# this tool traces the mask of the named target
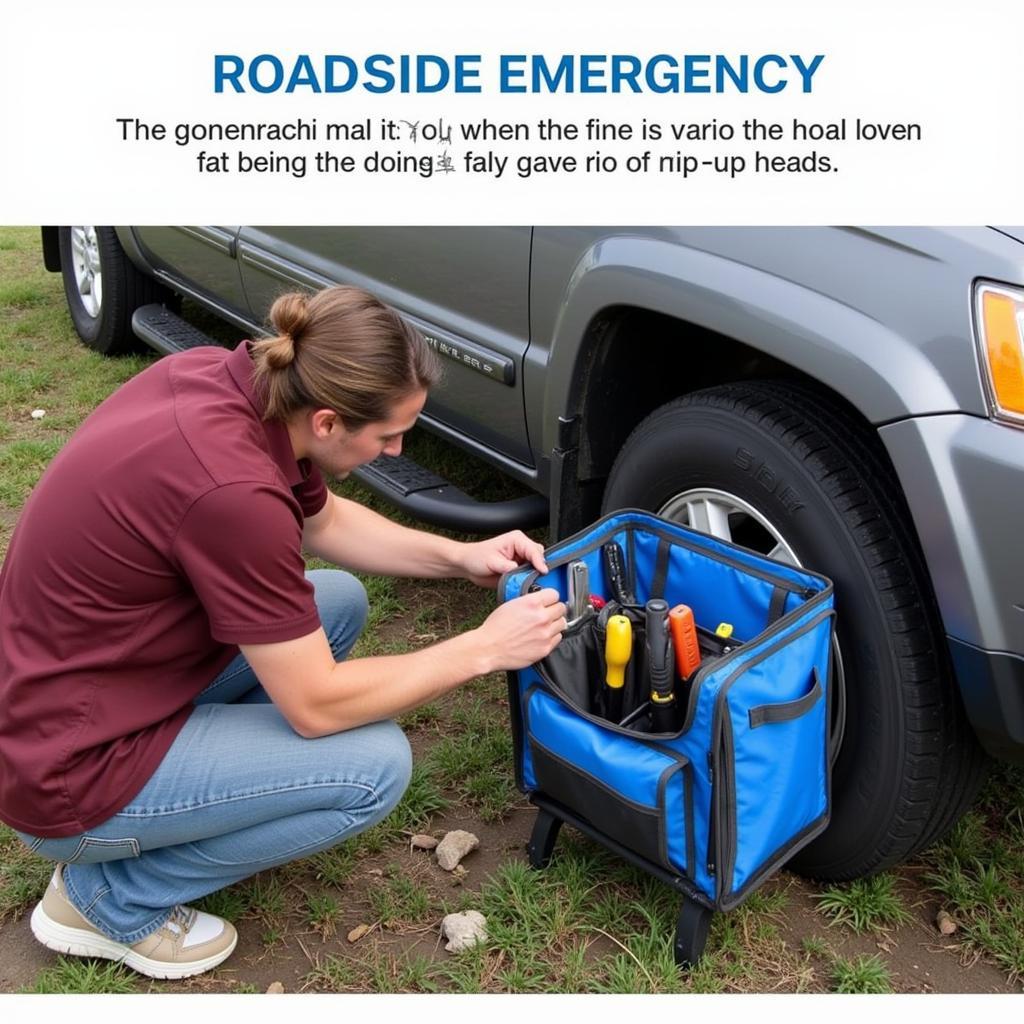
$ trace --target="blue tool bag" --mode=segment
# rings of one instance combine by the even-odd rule
[[[561,642],[544,661],[509,675],[517,784],[540,809],[529,851],[534,867],[547,864],[559,826],[565,821],[674,886],[684,897],[676,939],[676,958],[682,965],[695,962],[703,948],[711,911],[734,907],[828,824],[830,800],[829,723],[833,590],[829,580],[638,510],[613,513],[546,551],[547,576],[525,565],[505,575],[498,590],[503,601],[539,588],[555,588],[570,605],[570,623]],[[682,604],[692,612],[693,632],[674,633],[672,622],[688,618]]]

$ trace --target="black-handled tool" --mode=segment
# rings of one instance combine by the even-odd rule
[[[611,541],[602,546],[602,555],[606,577],[613,596],[621,605],[634,605],[638,602],[629,585],[624,556],[621,546],[616,541]]]
[[[676,710],[674,690],[674,654],[667,619],[669,609],[666,601],[659,598],[652,598],[645,605],[645,621],[648,668],[651,686],[652,726],[654,732],[665,732],[674,731],[676,727]]]

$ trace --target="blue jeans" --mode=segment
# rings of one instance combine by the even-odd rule
[[[21,836],[42,857],[69,863],[63,875],[71,901],[86,918],[109,937],[131,945],[161,927],[176,904],[186,903],[259,872],[328,849],[383,819],[397,805],[411,778],[411,751],[403,732],[389,720],[311,740],[295,733],[260,686],[241,653],[195,701],[195,709],[151,779],[126,807],[85,834],[55,840]],[[361,584],[347,572],[317,569],[309,573],[321,619],[336,659],[345,658],[366,621],[367,599]]]

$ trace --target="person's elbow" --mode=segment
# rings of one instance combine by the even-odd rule
[[[333,676],[326,679],[321,686],[306,686],[299,690],[291,690],[279,706],[281,714],[296,733],[305,739],[314,739],[357,728],[388,716],[375,713],[366,702],[351,694],[344,699],[344,686]]]
[[[305,713],[295,714],[282,714],[285,719],[296,734],[305,739],[317,739],[337,731],[343,731],[336,728],[329,728],[325,722],[317,716]]]
[[[340,699],[340,689],[336,675],[336,664],[322,629],[318,629],[307,636],[293,640],[261,645],[243,645],[241,650],[279,712],[295,733],[304,738],[314,739],[351,728],[358,724]]]
[[[330,709],[314,700],[307,699],[289,702],[289,707],[279,707],[280,712],[296,734],[305,739],[315,739],[354,728],[364,723],[335,705]]]

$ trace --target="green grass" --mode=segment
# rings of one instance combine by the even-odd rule
[[[336,925],[342,910],[342,906],[336,897],[330,894],[309,894],[306,898],[306,923],[315,931],[319,933],[325,938],[335,933]]]
[[[434,701],[401,715],[397,720],[402,729],[406,731],[421,729],[431,726],[436,726],[443,721],[443,713],[439,705]]]
[[[352,875],[357,863],[354,843],[349,842],[319,853],[308,859],[306,865],[312,869],[317,879],[329,885],[340,887],[344,885]]]
[[[62,446],[62,440],[53,438],[40,440],[18,440],[0,446],[0,504],[13,508],[21,505],[26,499],[47,466]]]
[[[28,912],[41,897],[53,873],[53,864],[33,855],[9,827],[0,824],[0,924],[10,920],[16,920]]]
[[[929,851],[925,858],[928,869],[924,877],[960,927],[948,941],[961,944],[968,950],[983,956],[1000,967],[1014,980],[1024,979],[1024,771],[1019,767],[1002,766],[995,769],[975,808],[961,820],[946,839]]]
[[[359,575],[367,593],[369,608],[366,625],[352,656],[366,656],[363,649],[372,649],[375,637],[381,624],[396,615],[407,611],[398,594],[398,587],[396,579],[377,576]]]
[[[391,865],[380,883],[370,888],[368,896],[371,913],[374,920],[381,922],[386,928],[393,928],[398,924],[419,922],[431,912],[431,901],[428,893],[419,882],[400,873],[399,869]]]
[[[305,991],[310,989],[320,992],[340,992],[363,991],[361,963],[350,958],[333,955],[327,955],[320,960],[313,970],[304,975],[301,988]]]
[[[435,992],[439,989],[433,979],[435,969],[433,963],[425,957],[398,955],[388,952],[376,958],[369,966],[369,990],[378,993],[412,993]]]
[[[896,889],[896,878],[890,874],[879,874],[866,879],[857,880],[846,885],[830,887],[820,894],[817,901],[817,908],[831,919],[830,924],[846,925],[857,933],[875,932],[908,923],[912,918]]]
[[[22,989],[24,993],[43,994],[117,994],[136,993],[140,991],[140,976],[117,962],[77,958],[67,958],[60,956],[55,966],[47,968],[40,972],[32,986]]]
[[[884,994],[892,991],[889,973],[879,956],[862,956],[853,960],[837,957],[834,962],[832,970],[833,989],[836,993],[855,994]]]
[[[451,715],[450,727],[426,756],[428,769],[440,785],[453,789],[460,800],[475,808],[485,821],[500,821],[517,795],[512,774],[512,742],[508,722],[508,710],[500,702],[506,692],[503,678],[488,680],[486,697],[462,694]]]
[[[6,407],[21,407],[29,411],[45,402],[45,393],[49,390],[51,382],[51,371],[46,367],[31,366],[24,368],[8,364],[0,372],[0,404]]]
[[[819,936],[807,936],[802,939],[801,944],[802,949],[807,955],[825,959],[831,959],[832,955],[831,947]]]
[[[292,897],[285,890],[285,876],[280,872],[265,872],[204,897],[194,904],[201,909],[236,923],[246,918],[255,918],[270,926],[276,926],[285,913],[291,909]]]
[[[270,922],[290,909],[290,897],[286,894],[280,874],[272,872],[265,872],[239,884],[246,900],[246,915]]]
[[[47,301],[47,292],[45,288],[39,285],[25,281],[14,281],[12,282],[0,282],[0,307],[11,307],[16,309],[40,305]]]
[[[197,901],[195,906],[208,913],[224,918],[233,923],[237,923],[247,911],[249,904],[245,895],[239,886],[235,885],[210,894]]]

